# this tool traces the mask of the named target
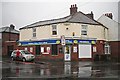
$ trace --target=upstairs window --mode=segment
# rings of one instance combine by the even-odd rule
[[[36,37],[36,28],[31,29],[33,30],[33,37]]]
[[[52,35],[57,35],[57,25],[53,24],[55,25],[52,25]]]
[[[85,35],[86,36],[87,35],[87,31],[88,27],[87,25],[82,25],[81,31],[81,35]]]

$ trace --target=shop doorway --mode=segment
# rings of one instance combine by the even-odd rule
[[[70,45],[66,45],[65,47],[64,54],[64,60],[67,61],[71,61],[71,46]]]
[[[37,45],[36,48],[36,55],[40,55],[41,50],[40,49],[40,45]]]

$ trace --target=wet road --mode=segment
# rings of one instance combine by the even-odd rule
[[[50,78],[64,79],[62,80],[66,79],[75,78],[80,79],[80,78],[84,80],[88,79],[88,80],[92,78],[92,79],[97,80],[95,79],[101,78],[101,80],[107,79],[110,80],[119,80],[120,78],[119,79],[120,73],[120,63],[116,63],[102,62],[45,62],[39,63],[23,62],[17,62],[13,61],[15,62],[3,62],[2,65],[2,79],[4,80],[8,80],[6,79],[11,80],[19,80],[17,79],[24,80],[22,79],[28,80],[28,78],[31,79],[35,80],[36,79],[42,79],[47,78],[52,79]]]

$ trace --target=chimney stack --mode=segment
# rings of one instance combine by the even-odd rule
[[[113,17],[112,13],[105,13],[107,14],[103,14],[111,19],[113,19]]]
[[[70,10],[70,15],[72,15],[76,13],[77,11],[77,5],[75,4],[73,5],[71,5]]]
[[[10,26],[11,31],[12,30],[16,28],[15,27],[12,23]]]
[[[94,15],[92,11],[91,12],[91,13],[86,14],[88,18],[89,17],[90,19],[94,19]]]

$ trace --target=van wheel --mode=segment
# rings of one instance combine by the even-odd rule
[[[22,61],[25,62],[26,60],[27,59],[23,58]]]

